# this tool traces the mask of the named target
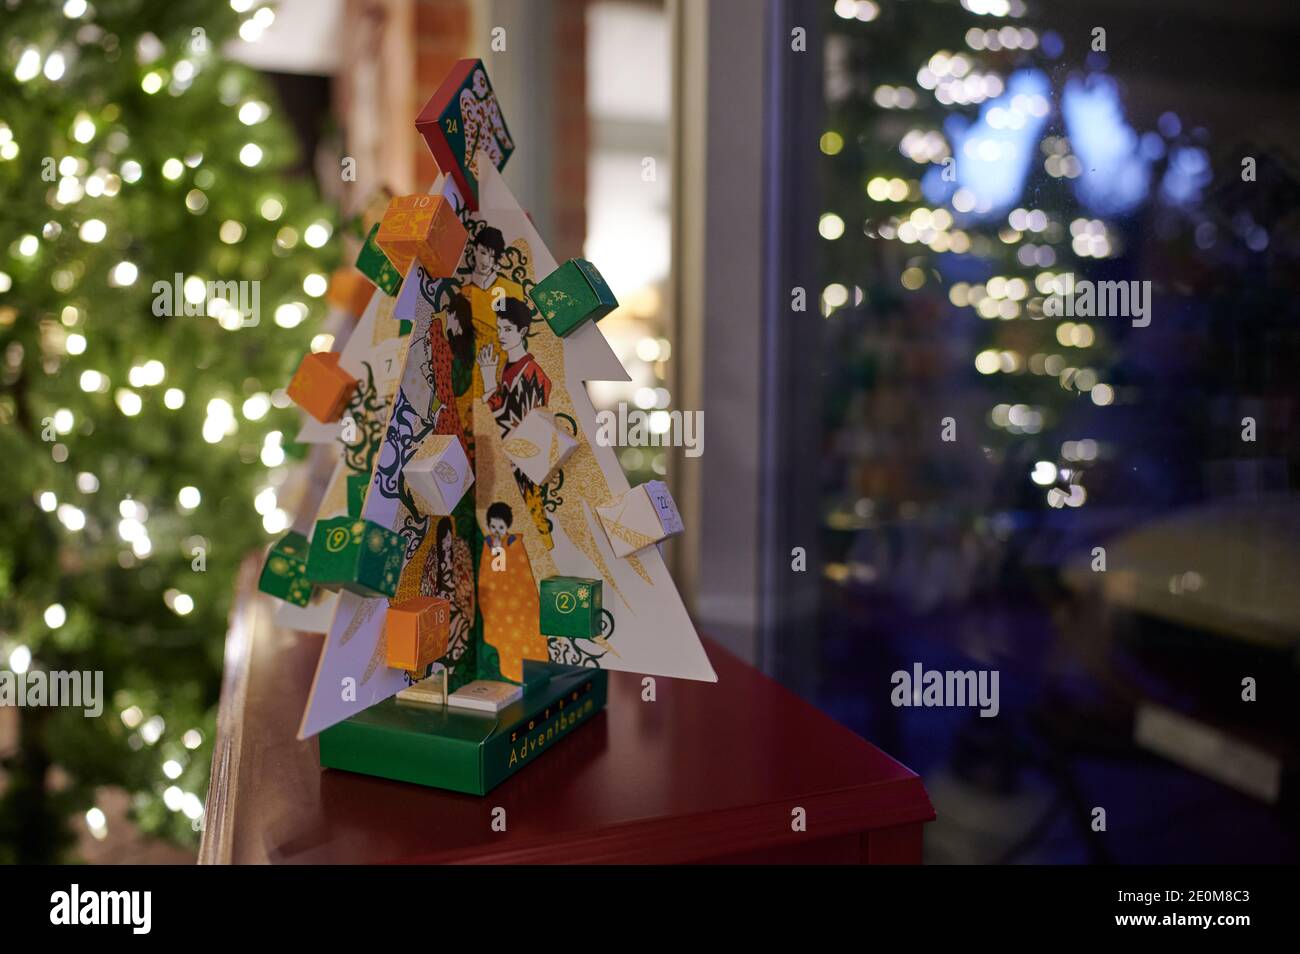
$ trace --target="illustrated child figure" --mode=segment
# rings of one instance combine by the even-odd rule
[[[482,378],[483,398],[491,410],[503,438],[520,423],[529,412],[548,403],[552,384],[550,379],[527,347],[527,336],[532,320],[527,304],[508,298],[497,322],[497,337],[505,353],[506,363],[498,381],[497,374],[498,366],[490,346],[480,348],[478,362]],[[547,548],[552,545],[549,525],[543,508],[541,489],[517,468],[511,467],[520,493]]]
[[[479,602],[484,624],[484,641],[497,650],[502,678],[521,683],[523,659],[544,660],[548,659],[547,641],[540,635],[538,590],[522,537],[508,532],[513,522],[512,510],[504,502],[496,501],[486,511],[486,532],[478,582]]]

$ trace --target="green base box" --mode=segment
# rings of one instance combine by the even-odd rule
[[[539,587],[540,614],[539,627],[542,635],[552,637],[589,638],[601,634],[602,580],[575,577],[553,576],[542,580]]]
[[[495,714],[453,707],[399,702],[393,697],[319,733],[321,767],[336,769],[481,796],[530,763],[604,708],[607,697],[608,672],[598,669],[569,667],[546,663],[526,663],[524,696]],[[547,678],[537,678],[532,669],[544,669]]]
[[[311,542],[307,567],[307,578],[313,583],[331,589],[344,588],[363,596],[374,597],[395,595],[404,560],[405,542],[401,535],[372,522],[352,517],[337,517],[317,522]]]
[[[260,591],[303,607],[310,603],[313,586],[307,576],[309,545],[305,535],[291,531],[271,546],[260,577],[258,587]]]
[[[380,227],[378,222],[371,229],[359,254],[355,264],[356,268],[374,284],[389,296],[396,296],[403,282],[403,277],[397,270],[376,243],[375,238]]]
[[[534,304],[557,336],[565,337],[588,320],[598,321],[619,305],[617,300],[596,267],[584,259],[569,259],[535,286],[529,294]]]

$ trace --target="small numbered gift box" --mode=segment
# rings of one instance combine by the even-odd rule
[[[443,516],[451,514],[474,480],[474,473],[459,438],[453,435],[431,435],[421,446],[417,458],[409,462],[402,472],[407,485],[423,500],[426,513]]]
[[[343,588],[364,596],[395,596],[404,560],[405,544],[402,536],[373,522],[351,517],[338,517],[318,521],[312,537],[306,575],[313,583],[331,589]]]
[[[447,599],[425,596],[418,596],[398,602],[390,603],[385,620],[386,659],[389,667],[413,671],[420,671],[446,654],[449,641],[450,627],[450,603]]]
[[[340,367],[338,352],[311,352],[304,357],[287,388],[287,393],[292,401],[322,423],[330,423],[340,419],[359,382]]]
[[[573,258],[567,261],[532,288],[529,294],[535,306],[557,336],[567,336],[587,321],[598,321],[619,305],[618,301],[596,267],[584,259]]]
[[[372,283],[390,297],[396,296],[402,285],[404,272],[399,272],[378,245],[376,239],[381,224],[376,222],[371,228],[355,262],[356,269]]]
[[[300,606],[306,607],[310,602],[313,586],[306,574],[309,549],[308,541],[302,533],[290,532],[273,544],[270,549],[259,580],[260,591]]]
[[[418,260],[429,278],[446,278],[454,276],[469,236],[451,204],[442,195],[414,194],[392,198],[376,235],[376,243],[400,273],[405,276],[413,261]]]
[[[684,527],[668,487],[661,481],[653,480],[629,489],[615,503],[595,508],[616,556],[625,557],[683,531]]]
[[[553,576],[542,580],[539,587],[540,611],[539,626],[541,634],[550,637],[589,638],[599,635],[601,631],[602,599],[602,580],[575,577]]]
[[[527,414],[520,423],[503,438],[502,446],[506,455],[518,470],[539,486],[546,484],[577,447],[576,439],[557,424],[553,415],[540,409],[534,409]]]
[[[416,118],[416,128],[425,140],[440,169],[451,176],[468,208],[475,211],[479,208],[479,178],[483,173],[485,163],[490,163],[501,171],[514,150],[514,144],[495,93],[481,60],[466,58],[457,62]]]
[[[374,286],[356,268],[340,267],[332,273],[326,296],[328,302],[354,317],[359,317],[364,311],[374,293]]]

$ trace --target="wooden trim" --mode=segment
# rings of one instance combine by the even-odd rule
[[[912,823],[891,828],[875,829],[862,834],[862,863],[875,865],[890,864],[920,864],[922,861],[923,823]]]
[[[483,847],[402,859],[402,863],[543,864],[567,863],[571,855],[582,858],[584,864],[672,864],[710,861],[741,853],[778,849],[839,835],[862,834],[865,863],[902,863],[910,859],[914,842],[918,864],[921,826],[935,817],[920,779],[915,776],[887,785],[822,793],[798,799],[807,813],[807,831],[791,831],[791,805],[787,802],[757,805],[735,811],[708,813],[688,818],[660,819],[583,833],[559,844],[554,838],[538,839],[535,844],[513,842],[498,851],[485,851]],[[863,814],[876,812],[887,828],[863,833],[861,827]]]
[[[257,580],[261,564],[261,553],[254,553],[246,557],[240,567],[225,642],[223,676],[203,830],[198,855],[198,864],[227,864],[232,858],[233,832],[244,726],[244,714],[251,668],[252,651],[256,618]]]
[[[677,579],[700,626],[747,661],[760,664],[761,626],[760,571],[761,553],[763,358],[762,297],[764,26],[752,0],[716,0],[708,4],[675,0],[669,4],[675,53],[673,129],[673,269],[670,298],[676,335],[674,392],[682,409],[704,411],[704,455],[690,460],[678,449],[672,470],[684,513],[691,515],[679,550]]]
[[[764,346],[761,404],[761,513],[762,553],[760,569],[762,669],[798,694],[812,695],[818,678],[816,639],[821,583],[819,545],[821,510],[820,464],[822,456],[820,339],[825,325],[821,315],[817,228],[820,206],[817,173],[823,106],[823,45],[819,17],[809,15],[808,7],[785,0],[769,0],[763,148],[762,323]],[[806,30],[806,51],[791,50],[791,30],[797,26]],[[806,311],[792,311],[793,288],[805,289]],[[791,566],[796,546],[804,551],[805,570],[796,572]]]

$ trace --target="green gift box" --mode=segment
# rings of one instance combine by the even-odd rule
[[[567,261],[533,287],[529,294],[534,304],[557,336],[565,337],[587,320],[598,321],[619,305],[616,298],[595,266],[583,259],[575,258]]]
[[[270,549],[260,577],[258,587],[260,591],[303,607],[309,604],[313,587],[307,576],[309,545],[305,536],[296,532],[290,532],[274,543]]]
[[[371,480],[371,476],[368,472],[350,474],[346,479],[346,484],[348,515],[354,518],[360,518]]]
[[[551,637],[590,638],[601,633],[602,580],[574,577],[554,576],[543,579],[540,584],[540,612],[539,627],[542,635]]]
[[[359,254],[355,264],[357,269],[389,296],[395,296],[402,285],[403,277],[397,270],[376,243],[375,238],[380,226],[377,222],[371,229]]]
[[[311,445],[300,443],[290,440],[284,440],[281,445],[282,449],[287,457],[297,460],[306,460]]]
[[[307,578],[313,583],[332,589],[343,588],[364,596],[395,596],[403,563],[405,544],[402,535],[372,522],[352,517],[338,517],[318,521],[311,542],[307,567]]]

